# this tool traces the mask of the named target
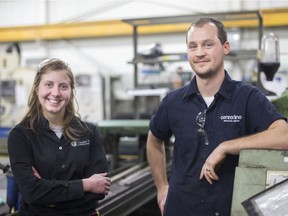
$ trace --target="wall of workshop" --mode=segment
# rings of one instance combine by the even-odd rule
[[[169,16],[200,13],[221,12],[228,11],[268,9],[275,8],[288,7],[288,1],[283,0],[279,1],[271,0],[232,0],[223,0],[219,1],[213,0],[205,0],[201,1],[191,0],[180,0],[176,3],[172,0],[147,0],[143,1],[131,0],[115,0],[111,1],[105,0],[85,0],[81,1],[67,0],[52,1],[40,0],[36,1],[30,0],[0,0],[0,27],[10,27],[36,25],[93,21],[162,16]],[[20,43],[21,51],[21,59],[20,68],[28,68],[35,71],[36,64],[42,59],[54,57],[58,57],[68,62],[76,75],[87,75],[91,76],[91,87],[87,88],[82,86],[77,89],[77,96],[80,107],[80,115],[88,121],[95,122],[102,120],[106,114],[109,119],[109,113],[105,112],[102,97],[104,89],[103,82],[103,78],[111,76],[120,79],[114,84],[113,94],[118,98],[122,100],[131,100],[132,98],[126,94],[126,90],[133,87],[133,65],[126,63],[133,59],[133,51],[132,36],[121,36],[115,37],[80,39],[45,41],[38,40]],[[147,45],[154,42],[161,42],[162,46],[164,52],[186,52],[184,33],[172,33],[170,34],[147,35],[139,37],[139,50],[142,50]],[[253,47],[257,48],[257,34],[256,30],[245,30],[241,36],[241,48],[249,47]],[[251,71],[255,65],[255,61],[238,65],[227,63],[227,68],[235,78],[240,79],[244,77],[240,73],[241,70]],[[281,52],[283,55],[283,59],[287,59],[288,52],[285,47],[288,47],[288,36],[285,29],[277,28],[272,29],[265,29],[265,32],[273,31],[277,33],[280,38]],[[191,70],[187,62],[179,62],[173,64],[165,65],[168,72],[174,72],[178,66],[182,66],[186,70]],[[9,43],[2,43],[0,46],[0,53],[5,50]],[[109,107],[109,99],[106,98],[105,104]],[[284,71],[288,66],[284,65]]]

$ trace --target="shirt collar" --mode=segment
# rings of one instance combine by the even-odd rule
[[[39,124],[40,128],[51,129],[49,127],[49,123],[47,119],[43,116],[41,115],[40,119],[39,120]]]
[[[233,88],[233,81],[225,69],[225,77],[217,94],[221,95],[225,98],[230,99],[232,98]],[[197,95],[199,92],[196,82],[196,76],[194,76],[190,83],[187,87],[185,92],[184,93],[183,99],[186,98],[187,98],[190,96]]]
[[[196,76],[194,76],[189,85],[186,86],[186,89],[183,96],[183,99],[193,95],[198,94],[199,90],[198,92],[198,88],[196,82]]]
[[[221,86],[217,94],[221,95],[225,98],[229,99],[229,101],[232,97],[232,95],[234,91],[233,85],[233,81],[225,69],[225,77]]]

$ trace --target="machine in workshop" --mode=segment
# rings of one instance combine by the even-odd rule
[[[19,45],[16,43],[12,43],[4,52],[0,53],[0,154],[7,154],[7,138],[9,129],[19,122],[24,115],[27,109],[27,105],[28,95],[31,88],[35,73],[34,69],[27,67],[20,67],[20,60],[21,54]]]
[[[29,92],[32,86],[33,79],[36,71],[31,68],[20,67],[20,49],[18,43],[13,43],[8,47],[4,53],[0,53],[0,93],[0,127],[11,127],[21,119],[26,111],[27,107],[27,101]]]
[[[287,159],[288,152],[283,150],[252,149],[248,150],[242,150],[240,154],[239,164],[236,170],[231,215],[236,216],[243,216],[247,215],[252,216],[272,216],[287,215],[287,202],[284,206],[282,202],[283,200],[287,201],[286,194],[276,193],[271,188],[285,181],[288,177]],[[259,65],[260,67],[260,72],[264,72],[266,77],[267,81],[272,81],[280,65],[279,45],[277,37],[272,33],[264,36],[262,40],[262,47]],[[281,97],[272,100],[272,102],[281,113],[287,117],[288,117],[288,93],[286,90]],[[268,91],[261,85],[260,88],[269,96],[274,95],[273,93]],[[287,184],[282,184],[284,185],[282,189],[288,190]],[[271,193],[267,193],[270,189]]]

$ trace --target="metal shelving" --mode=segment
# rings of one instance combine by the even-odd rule
[[[136,56],[133,60],[128,62],[130,64],[136,64],[140,63],[145,64],[154,64],[166,62],[171,62],[187,61],[187,53],[166,53],[168,54],[164,54],[156,58],[145,58],[141,56]],[[257,59],[257,56],[258,50],[252,49],[254,50],[242,50],[232,51],[226,56],[226,60],[236,61],[237,60],[253,59]]]
[[[206,16],[214,17],[218,19],[223,22],[225,26],[231,24],[232,21],[236,25],[232,27],[238,27],[237,22],[243,24],[243,22],[252,23],[257,22],[258,29],[258,50],[247,50],[239,50],[232,52],[227,56],[227,60],[234,60],[257,59],[258,52],[261,48],[261,40],[263,33],[263,21],[262,16],[260,11],[235,11],[231,12],[220,13],[200,14],[178,16],[162,17],[157,17],[138,19],[127,19],[122,21],[127,23],[133,26],[133,38],[134,56],[133,60],[128,62],[129,63],[134,65],[134,86],[137,87],[138,85],[138,63],[149,64],[160,63],[165,62],[169,62],[186,61],[187,57],[186,53],[166,53],[159,57],[155,59],[146,59],[138,55],[138,46],[139,28],[150,25],[169,24],[174,24],[189,23],[189,25],[201,17]]]

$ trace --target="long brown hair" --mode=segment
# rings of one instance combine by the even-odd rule
[[[80,117],[78,110],[78,105],[77,101],[75,97],[76,92],[75,87],[75,83],[74,76],[71,69],[66,62],[56,58],[48,59],[43,61],[38,65],[37,72],[35,76],[33,84],[28,100],[28,110],[21,122],[21,124],[30,129],[36,133],[40,120],[44,117],[42,107],[39,101],[37,94],[37,90],[43,74],[50,70],[56,71],[65,70],[70,80],[71,94],[70,100],[65,109],[64,120],[64,125],[63,132],[64,136],[72,140],[77,140],[87,132],[87,130],[85,126],[81,124]],[[71,126],[72,121],[76,121],[76,128]]]

